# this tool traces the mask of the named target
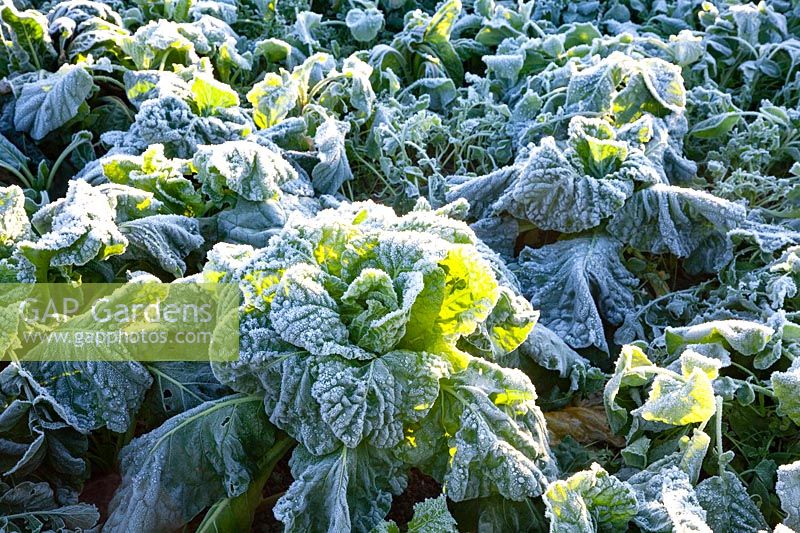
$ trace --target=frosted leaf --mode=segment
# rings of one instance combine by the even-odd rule
[[[707,522],[713,531],[748,531],[755,532],[769,528],[759,509],[750,497],[745,486],[740,480],[737,475],[729,471],[725,471],[722,475],[709,478],[700,483],[696,488],[696,492],[699,503],[707,511]]]
[[[486,321],[479,324],[475,332],[465,338],[466,342],[476,350],[471,353],[499,362],[503,357],[516,349],[528,338],[538,318],[538,312],[534,311],[530,303],[523,297],[514,293],[511,289],[501,286],[499,299]]]
[[[554,140],[549,137],[542,140],[541,144],[531,152],[526,162],[520,166],[517,176],[493,206],[495,212],[507,212],[519,219],[530,221],[541,229],[572,233],[594,227],[621,207],[633,191],[633,185],[628,181],[617,178],[613,175],[600,178],[585,174],[571,165],[561,149],[557,147]]]
[[[649,421],[657,421],[672,425],[682,425],[705,422],[715,414],[714,392],[710,379],[703,369],[695,367],[683,382],[665,375],[657,375],[653,383],[647,400],[642,406],[631,412]]]
[[[167,212],[198,216],[205,210],[205,201],[192,182],[183,175],[188,172],[185,160],[166,158],[164,151],[164,146],[160,144],[152,144],[139,156],[118,155],[106,156],[100,160],[103,174],[111,183],[134,188],[152,193],[153,198],[165,206]],[[108,189],[102,189],[105,193]]]
[[[675,328],[667,328],[665,334],[666,346],[669,353],[676,353],[688,344],[702,344],[722,342],[737,352],[747,356],[757,354],[764,349],[774,333],[773,328],[754,322],[739,320],[722,320],[703,323],[697,325]]]
[[[313,216],[319,209],[319,205],[316,199],[288,194],[283,194],[277,199],[271,199],[261,202],[252,202],[241,198],[236,201],[236,205],[232,208],[224,210],[217,215],[218,228],[221,238],[228,242],[252,245],[258,247],[265,247],[272,236],[278,234],[288,220],[289,216],[296,211],[306,216]]]
[[[201,404],[170,419],[158,428],[135,439],[122,450],[120,461],[122,481],[109,506],[109,517],[104,527],[110,531],[134,530],[141,531],[164,531],[181,527],[204,509],[222,498],[237,496],[245,492],[250,484],[258,475],[261,461],[275,441],[274,429],[267,421],[259,398],[235,395]]]
[[[794,423],[800,426],[800,364],[793,364],[792,367],[785,372],[773,372],[770,378],[775,397],[779,402],[778,414],[789,417]]]
[[[338,361],[322,362],[318,367],[318,376],[312,388],[312,395],[319,404],[322,418],[329,426],[334,434],[349,448],[354,448],[364,439],[368,439],[371,445],[381,448],[387,448],[396,444],[403,436],[401,423],[399,419],[399,398],[402,393],[389,368],[379,359],[360,367],[352,366]]]
[[[620,531],[626,528],[629,521],[637,514],[637,500],[633,489],[626,483],[610,475],[598,463],[593,463],[589,469],[577,473],[564,480],[555,481],[549,485],[543,497],[547,509],[546,514],[550,521],[550,533],[572,532],[579,533],[593,531]]]
[[[158,214],[164,209],[164,204],[160,201],[156,199],[154,193],[129,186],[113,183],[103,183],[96,186],[96,190],[103,193],[108,199],[109,203],[115,212],[115,219],[118,224],[133,220]]]
[[[183,258],[188,254],[202,245],[204,241],[199,233],[198,220],[176,215],[155,215],[153,216],[122,223],[119,227],[121,233],[127,238],[129,245],[122,257],[124,259],[151,259],[163,269],[177,277],[182,276],[187,268]]]
[[[22,241],[19,245],[23,252],[37,267],[40,272],[44,272],[50,266],[81,266],[96,258],[102,259],[123,253],[128,243],[115,224],[115,214],[106,197],[87,183],[79,180],[70,182],[66,197],[47,205],[33,216],[32,223],[42,236],[36,241]]]
[[[7,246],[15,242],[30,237],[31,227],[24,207],[25,199],[22,189],[16,185],[12,185],[7,187],[0,187],[0,246]]]
[[[449,497],[456,502],[497,493],[516,501],[540,495],[556,475],[556,466],[550,454],[544,418],[540,410],[535,404],[536,392],[526,376],[517,370],[507,369],[474,359],[466,371],[453,376],[449,392],[457,402],[466,404],[460,407],[459,429],[450,440],[451,458],[444,479]]]
[[[123,433],[130,427],[143,400],[144,394],[153,382],[151,376],[140,363],[119,361],[111,362],[81,362],[43,361],[27,363],[18,372],[29,381],[31,387],[44,397],[67,423],[79,431],[86,433],[102,427],[107,427],[114,432]]]
[[[800,530],[800,460],[791,464],[783,465],[778,468],[777,475],[776,491],[781,501],[781,508],[787,515],[783,525],[794,530]]]
[[[345,22],[353,37],[357,41],[367,43],[374,40],[384,23],[384,16],[373,4],[369,3],[367,9],[353,8],[348,11],[345,18]]]
[[[40,140],[76,116],[94,87],[93,78],[82,66],[64,65],[58,71],[43,78],[24,85],[17,99],[14,112],[14,126],[17,130],[29,133],[33,139]]]
[[[373,355],[361,348],[350,344],[348,330],[340,315],[337,303],[325,288],[325,274],[320,270],[310,265],[296,265],[288,270],[280,279],[270,311],[270,317],[274,327],[285,341],[307,350],[314,355],[339,355],[353,359],[371,359]]]
[[[706,512],[699,504],[694,490],[686,473],[676,466],[661,467],[657,470],[652,466],[646,470],[633,475],[628,481],[635,490],[639,507],[637,515],[634,519],[635,524],[645,531],[656,532],[676,528],[680,531],[699,531],[705,533],[711,533],[711,529],[705,524]]]
[[[656,184],[633,194],[624,207],[616,212],[608,225],[608,231],[626,243],[640,250],[652,253],[672,253],[680,257],[687,257],[707,239],[715,235],[726,235],[728,231],[738,226],[745,219],[745,208],[702,191],[663,184]]]
[[[633,290],[638,286],[638,280],[629,273],[620,259],[621,243],[603,234],[564,240],[536,249],[525,248],[519,255],[518,276],[525,295],[529,297],[534,308],[541,309],[541,321],[574,348],[581,348],[594,345],[604,351],[608,351],[603,323],[604,319],[613,324],[620,324],[626,315],[633,311],[634,299]]]
[[[197,178],[202,184],[202,189],[215,203],[220,204],[232,192],[247,200],[254,201],[263,201],[278,197],[281,193],[281,185],[298,178],[297,171],[278,153],[258,144],[247,141],[232,141],[212,146],[201,146],[193,158],[193,164],[197,171]]]
[[[17,482],[12,486],[0,481],[0,528],[5,531],[30,531],[36,528],[42,531],[89,531],[95,529],[100,519],[100,513],[94,505],[83,503],[61,505],[60,498],[46,481],[38,482],[27,481]]]
[[[328,117],[317,129],[314,139],[319,161],[312,171],[312,183],[315,190],[321,194],[335,194],[345,181],[350,181],[353,177],[348,160],[345,148],[345,137],[350,129],[351,124]]]
[[[399,494],[405,488],[406,480],[401,464],[384,451],[362,446],[352,449],[343,447],[327,455],[321,456],[311,455],[301,447],[295,448],[290,463],[291,471],[294,482],[274,506],[274,515],[283,522],[286,531],[315,531],[333,533],[348,531],[368,531],[381,522],[390,508],[393,494]]]

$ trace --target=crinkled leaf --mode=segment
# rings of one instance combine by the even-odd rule
[[[745,219],[745,208],[702,191],[663,184],[656,184],[634,193],[621,209],[616,212],[608,225],[608,231],[616,237],[638,249],[652,253],[663,253],[670,252],[680,257],[687,257],[708,239],[716,235],[724,235]]]
[[[780,466],[777,472],[777,481],[775,489],[780,499],[782,509],[787,515],[784,525],[795,530],[800,529],[800,461]]]
[[[37,212],[32,219],[33,226],[40,232],[41,237],[32,241],[22,241],[19,245],[23,252],[37,268],[42,276],[49,266],[81,266],[96,258],[102,259],[123,253],[128,243],[127,239],[119,230],[114,222],[115,213],[108,200],[103,194],[84,181],[70,181],[66,197],[49,204]]]
[[[15,242],[30,236],[31,228],[25,209],[25,197],[21,188],[15,185],[5,187],[0,187],[0,246],[8,246]]]
[[[458,415],[458,431],[448,440],[451,458],[444,479],[449,497],[456,502],[497,493],[516,501],[540,495],[555,476],[556,466],[550,454],[543,415],[535,404],[536,392],[527,377],[518,370],[506,369],[490,363],[473,360],[465,371],[455,375],[444,388]]]
[[[633,310],[634,298],[633,291],[639,283],[625,267],[620,259],[621,243],[603,234],[560,241],[537,249],[526,248],[519,255],[518,274],[525,295],[529,297],[534,308],[541,309],[541,321],[574,348],[581,348],[594,345],[603,350],[608,351],[603,320],[616,324],[621,323],[625,316]]]
[[[288,531],[316,531],[334,533],[345,531],[368,531],[381,522],[389,510],[393,494],[398,494],[405,488],[406,478],[401,464],[384,451],[365,446],[354,449],[343,447],[327,455],[317,456],[311,454],[301,447],[296,448],[290,461],[290,465],[294,481],[275,506],[274,513]]]
[[[532,150],[527,160],[521,167],[515,179],[493,206],[494,211],[509,213],[519,219],[527,220],[542,229],[573,233],[597,226],[604,219],[620,209],[634,190],[631,182],[611,177],[596,178],[575,168],[556,145],[554,140],[548,137],[536,148]]]
[[[298,178],[297,171],[278,153],[268,148],[249,141],[231,141],[221,144],[201,147],[193,159],[193,164],[197,171],[197,178],[202,184],[202,189],[215,203],[220,204],[232,192],[247,200],[260,201],[277,198],[281,193],[281,185]]]

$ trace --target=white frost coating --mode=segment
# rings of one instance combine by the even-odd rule
[[[655,253],[663,253],[670,252],[680,257],[687,257],[707,239],[715,235],[725,235],[745,220],[745,208],[702,191],[663,184],[656,184],[633,194],[624,207],[616,212],[608,225],[608,232],[638,249]]]
[[[349,122],[339,121],[329,117],[317,128],[314,140],[319,161],[312,171],[312,183],[316,191],[321,194],[335,194],[345,181],[350,181],[353,177],[347,157],[345,147],[345,137],[351,128]]]
[[[594,345],[603,350],[608,351],[604,333],[603,318],[618,325],[633,308],[634,301],[633,292],[639,281],[627,271],[620,258],[621,243],[605,235],[598,235],[565,240],[537,249],[526,248],[520,253],[518,275],[524,294],[530,298],[533,306],[541,310],[541,321],[574,348],[581,348]]]
[[[228,396],[221,399],[204,403],[172,418],[155,430],[135,439],[122,450],[120,460],[122,482],[110,504],[110,515],[103,529],[109,533],[131,531],[169,531],[180,527],[205,508],[223,498],[243,494],[259,471],[259,464],[274,442],[274,428],[268,424],[260,401],[251,397]]]
[[[17,130],[27,132],[36,140],[41,140],[49,133],[58,128],[77,115],[80,105],[84,103],[94,87],[93,78],[83,66],[65,65],[56,72],[36,81],[25,84],[16,102],[14,114],[14,125]]]
[[[639,504],[639,509],[634,521],[642,530],[654,532],[672,529],[674,526],[679,532],[681,526],[686,526],[688,531],[699,531],[705,533],[710,533],[710,528],[705,524],[706,512],[699,504],[687,473],[676,466],[671,466],[654,470],[655,465],[651,465],[650,469],[637,473],[627,481],[636,489],[636,497]]]
[[[532,151],[527,161],[521,167],[517,178],[492,207],[497,212],[507,212],[520,219],[528,220],[541,229],[572,233],[594,227],[621,207],[633,191],[633,183],[610,176],[602,179],[583,174],[572,167],[552,137],[544,138],[540,146]]]
[[[754,355],[763,350],[775,332],[772,328],[759,323],[743,320],[718,320],[690,326],[674,328],[666,328],[665,337],[667,350],[671,353],[675,353],[687,344],[693,344],[712,343],[724,341],[734,350],[744,355]]]
[[[727,471],[721,475],[709,478],[700,483],[696,488],[696,492],[699,503],[707,512],[707,522],[713,531],[757,531],[769,528],[759,509],[750,497],[745,486],[734,473]]]
[[[268,148],[249,141],[231,141],[211,146],[200,146],[192,162],[197,171],[197,176],[203,185],[203,189],[215,202],[221,202],[226,192],[231,191],[250,201],[263,201],[276,198],[281,194],[281,185],[298,178],[297,171],[278,153]]]
[[[474,359],[467,370],[454,376],[454,394],[462,402],[467,402],[469,407],[462,405],[454,408],[461,409],[460,428],[449,444],[454,450],[445,478],[448,496],[456,502],[489,495],[496,491],[510,500],[521,501],[527,497],[538,497],[556,476],[557,468],[551,458],[546,433],[541,432],[544,425],[543,415],[535,403],[536,391],[521,371],[501,367],[492,363]],[[488,397],[494,386],[497,392],[514,391],[514,398],[493,401]]]
[[[83,180],[70,181],[66,197],[51,203],[36,213],[32,219],[33,224],[42,235],[37,241],[22,241],[19,246],[30,260],[44,269],[47,265],[55,266],[83,265],[99,256],[104,257],[121,254],[129,242],[119,231],[114,221],[115,213],[106,196]]]
[[[199,226],[196,219],[175,215],[156,215],[122,223],[119,228],[121,232],[129,240],[129,245],[122,259],[151,259],[163,269],[177,277],[183,276],[186,266],[183,258],[188,254],[202,245],[204,241],[199,232]]]
[[[449,496],[463,499],[500,493],[517,500],[540,494],[557,472],[547,441],[544,417],[536,405],[534,388],[525,374],[483,362],[460,350],[459,342],[490,318],[502,290],[494,270],[464,223],[450,220],[421,203],[407,216],[398,217],[392,210],[365,201],[322,212],[312,219],[292,214],[286,225],[263,249],[219,244],[211,251],[205,277],[238,280],[244,294],[240,361],[214,365],[215,376],[236,390],[252,394],[262,393],[269,420],[300,443],[293,461],[305,463],[294,475],[297,480],[277,506],[276,514],[290,529],[332,531],[350,527],[366,531],[383,518],[400,477],[382,478],[387,471],[428,462],[426,454],[444,446],[457,450],[445,473]],[[536,315],[524,299],[516,297],[512,310],[502,308],[492,319],[491,328],[504,328],[503,355],[523,341]],[[404,464],[385,455],[388,449],[404,457]],[[443,403],[451,414],[441,417]],[[418,435],[420,447],[410,445]]]
[[[778,413],[784,416],[788,416],[794,423],[800,426],[800,363],[796,361],[786,372],[774,372],[771,376],[770,380],[775,396],[779,403]]]
[[[30,236],[31,227],[24,207],[25,199],[22,189],[18,186],[12,185],[8,187],[0,187],[0,245],[5,246],[11,245],[15,242]]]
[[[783,465],[778,468],[777,475],[776,491],[780,499],[782,509],[787,515],[783,525],[795,531],[800,530],[800,461],[798,461],[787,465]]]

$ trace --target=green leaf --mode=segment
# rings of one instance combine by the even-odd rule
[[[556,476],[556,466],[550,452],[544,418],[539,408],[535,405],[536,393],[528,378],[518,370],[508,369],[474,358],[465,370],[444,381],[442,387],[448,402],[443,408],[456,418],[457,430],[448,440],[450,458],[444,478],[448,497],[457,502],[498,493],[507,498],[517,501],[542,494],[548,485]],[[433,409],[429,416],[436,417],[438,413]]]
[[[140,156],[111,156],[101,160],[104,176],[113,183],[125,185],[153,193],[154,198],[166,205],[167,211],[177,215],[198,216],[205,211],[205,203],[200,193],[196,191],[191,181],[184,177],[185,165],[182,160],[172,160],[164,157],[164,145],[153,144]],[[141,207],[147,208],[147,203]]]
[[[50,37],[47,18],[37,10],[18,11],[12,3],[7,3],[0,11],[0,18],[11,30],[9,42],[13,58],[9,71],[3,72],[3,76],[20,71],[32,71],[46,68],[48,63],[57,56]],[[9,45],[4,43],[4,47]],[[8,37],[4,36],[4,40]]]
[[[218,108],[225,108],[238,106],[240,104],[238,95],[230,86],[216,80],[211,76],[204,74],[196,74],[190,85],[190,89],[192,94],[192,99],[200,116],[208,116],[213,115]]]
[[[686,257],[715,237],[725,238],[727,233],[745,219],[744,207],[702,191],[664,184],[657,184],[635,192],[622,208],[617,211],[607,226],[609,233],[639,250],[654,253],[671,253],[680,257]]]
[[[12,143],[7,139],[4,135],[0,134],[0,163],[4,164],[16,170],[20,170],[27,167],[29,160],[29,158],[25,155]]]
[[[70,181],[66,197],[49,204],[37,212],[32,219],[33,225],[41,235],[38,239],[19,242],[19,246],[24,254],[37,267],[38,275],[44,277],[49,266],[81,266],[96,258],[102,259],[123,253],[128,243],[127,239],[119,231],[114,220],[114,211],[106,197],[83,180]]]
[[[0,480],[0,530],[11,532],[36,531],[89,531],[96,527],[100,519],[100,513],[94,505],[83,503],[62,506],[58,504],[52,489],[45,481],[37,483],[26,481],[10,486]]]
[[[425,28],[423,35],[423,42],[431,45],[441,60],[449,75],[456,83],[461,83],[464,76],[463,64],[450,42],[450,36],[456,20],[461,13],[462,5],[460,0],[446,0],[433,15]]]
[[[181,527],[208,506],[225,497],[235,497],[245,493],[250,485],[259,475],[261,464],[275,442],[274,430],[267,420],[261,398],[237,395],[207,402],[174,417],[158,428],[133,440],[121,453],[122,482],[110,504],[106,529],[135,529],[141,531],[169,530]]]
[[[210,507],[196,531],[198,533],[217,533],[231,531],[246,531],[252,528],[256,512],[263,502],[263,491],[275,465],[295,443],[287,437],[279,437],[275,444],[261,461],[262,465],[261,472],[258,477],[252,481],[247,491],[237,496],[229,497],[220,500]]]
[[[245,97],[254,107],[254,120],[257,126],[263,129],[269,128],[277,124],[286,117],[295,106],[300,95],[300,84],[294,77],[285,71],[280,74],[267,73],[263,80],[254,85]]]
[[[350,129],[350,123],[339,121],[329,117],[317,129],[314,139],[319,161],[312,171],[312,183],[315,190],[321,194],[336,194],[345,181],[353,180],[353,176],[345,149],[345,137]]]
[[[647,401],[638,409],[631,413],[640,415],[644,420],[661,422],[672,425],[682,425],[705,422],[713,416],[716,410],[713,387],[706,373],[696,367],[683,381],[664,375],[657,375],[652,385]]]
[[[800,365],[794,365],[786,372],[774,372],[770,378],[775,397],[778,401],[779,406],[778,411],[779,415],[786,416],[800,427]]]
[[[436,498],[429,498],[425,500],[414,504],[414,513],[412,518],[406,526],[405,530],[409,533],[458,533],[457,523],[448,510],[446,496],[443,494]],[[399,527],[392,521],[380,523],[369,533],[400,533]]]
[[[565,480],[559,480],[550,484],[543,496],[550,524],[550,532],[589,533],[595,531],[623,531],[628,523],[637,514],[637,501],[633,488],[609,474],[598,463],[593,463],[589,470],[576,473]]]
[[[589,236],[561,240],[538,249],[524,248],[518,259],[518,275],[525,295],[529,297],[534,308],[541,309],[541,321],[574,348],[596,346],[607,353],[608,347],[605,335],[604,320],[613,324],[619,324],[634,308],[634,291],[639,282],[626,268],[620,258],[622,243],[602,233]]]
[[[773,328],[754,322],[739,320],[719,320],[690,326],[675,328],[667,328],[665,334],[667,350],[673,354],[678,352],[688,344],[707,344],[721,342],[737,352],[746,355],[756,355],[764,349],[774,333]]]
[[[91,93],[94,87],[93,78],[83,66],[65,65],[56,72],[36,81],[25,83],[17,99],[14,114],[14,125],[16,129],[30,134],[33,139],[40,140],[78,115],[79,109]]]
[[[680,67],[658,58],[646,58],[637,61],[627,74],[627,81],[624,89],[618,92],[614,99],[613,110],[617,123],[625,123],[632,122],[646,112],[660,117],[670,112],[678,114],[683,112],[686,102],[686,94]]]
[[[604,394],[604,405],[611,429],[618,434],[628,421],[628,410],[619,403],[617,397],[623,387],[638,386],[646,384],[649,379],[649,370],[654,366],[642,349],[635,345],[624,345],[616,362],[614,373],[605,385]]]

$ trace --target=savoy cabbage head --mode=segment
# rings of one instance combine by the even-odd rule
[[[402,218],[389,209],[369,202],[344,205],[311,218],[294,217],[264,249],[220,244],[213,249],[203,273],[205,280],[237,281],[243,289],[241,360],[215,366],[217,378],[237,391],[262,395],[271,422],[300,442],[291,463],[295,481],[275,509],[288,528],[336,531],[349,527],[366,531],[387,513],[392,494],[402,490],[405,470],[415,465],[442,481],[450,498],[457,501],[497,494],[516,500],[539,495],[556,474],[534,388],[522,372],[501,367],[459,349],[458,341],[488,323],[484,335],[497,337],[496,345],[512,351],[528,336],[535,316],[526,302],[511,313],[507,307],[488,321],[503,292],[491,264],[476,245],[475,236],[464,223],[449,219],[423,205]]]

